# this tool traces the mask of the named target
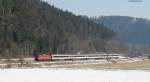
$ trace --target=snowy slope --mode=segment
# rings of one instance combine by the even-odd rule
[[[115,71],[97,70],[76,70],[58,69],[6,69],[2,70],[1,68],[0,73],[0,82],[150,82],[150,72],[142,71],[129,71],[119,70]]]

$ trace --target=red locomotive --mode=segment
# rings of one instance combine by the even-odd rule
[[[37,61],[52,61],[52,54],[50,53],[42,53],[37,55],[36,54],[35,59]]]

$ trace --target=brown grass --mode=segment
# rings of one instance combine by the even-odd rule
[[[150,60],[144,60],[142,61],[133,62],[123,63],[115,63],[101,64],[84,64],[72,65],[74,64],[70,65],[56,66],[56,68],[69,68],[73,69],[71,68],[76,69],[117,69],[132,70],[150,70]]]

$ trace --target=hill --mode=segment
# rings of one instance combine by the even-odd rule
[[[0,0],[0,52],[0,56],[3,57],[9,57],[28,56],[32,56],[36,54],[37,53],[45,52],[59,53],[63,54],[64,53],[75,53],[79,51],[82,51],[87,53],[101,51],[103,50],[105,46],[105,42],[115,34],[110,30],[104,27],[103,25],[97,24],[90,20],[86,18],[81,16],[77,16],[67,11],[63,11],[47,3],[40,0]]]
[[[111,29],[115,32],[117,33],[117,39],[121,42],[127,44],[139,44],[150,45],[150,37],[149,39],[150,31],[150,20],[142,18],[137,18],[125,16],[102,16],[98,18],[96,18],[92,19],[95,20],[93,21],[99,24],[103,24],[110,29]]]

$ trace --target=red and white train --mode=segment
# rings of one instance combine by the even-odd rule
[[[86,55],[68,55],[64,54],[58,55],[59,54],[55,55],[50,53],[41,53],[35,56],[35,58],[36,61],[48,61],[63,60],[81,60],[96,59],[109,59],[107,58],[114,59],[118,59],[119,57],[119,56],[115,54],[110,54],[112,55],[108,54],[110,55],[106,54],[96,55],[91,54],[93,55],[90,54]]]

